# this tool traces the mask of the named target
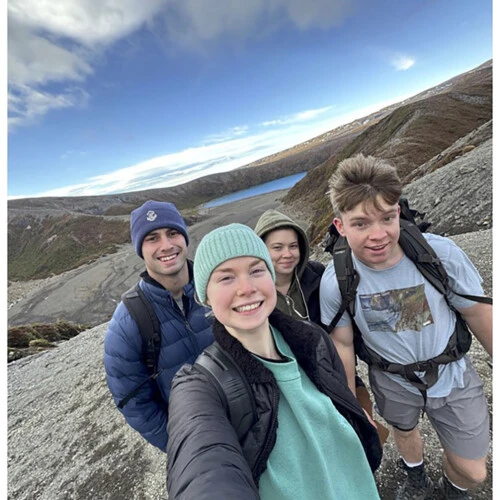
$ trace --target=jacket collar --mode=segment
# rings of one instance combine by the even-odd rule
[[[185,262],[187,262],[189,276],[189,280],[187,284],[183,288],[185,295],[190,297],[194,294],[193,269],[193,262],[189,259]],[[157,281],[148,274],[147,270],[144,270],[140,275],[143,281],[164,292],[166,292],[171,295],[170,291]]]
[[[296,320],[276,309],[269,317],[270,324],[278,329],[296,357],[299,364],[313,381],[317,381],[316,350],[320,341],[321,334],[315,326],[309,322]],[[214,337],[222,349],[229,353],[235,362],[242,370],[250,383],[268,383],[274,381],[272,373],[242,345],[240,341],[228,333],[224,326],[215,318],[213,328]]]

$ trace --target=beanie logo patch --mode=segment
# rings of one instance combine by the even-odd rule
[[[152,222],[156,220],[157,216],[156,212],[153,210],[149,210],[146,215],[146,220]]]

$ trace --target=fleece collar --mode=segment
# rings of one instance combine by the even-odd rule
[[[269,318],[270,324],[278,329],[294,354],[299,364],[313,382],[318,382],[315,350],[317,349],[321,335],[313,324],[303,321],[298,321],[275,309]],[[271,371],[269,370],[248,351],[244,348],[240,341],[230,335],[221,323],[215,318],[213,326],[214,337],[222,349],[228,352],[244,373],[250,383],[274,383],[274,378]]]

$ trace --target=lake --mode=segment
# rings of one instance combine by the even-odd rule
[[[307,172],[301,172],[303,173],[296,174],[278,179],[243,190],[238,191],[230,194],[210,201],[200,207],[201,208],[212,208],[251,197],[293,187],[298,182],[305,176]]]

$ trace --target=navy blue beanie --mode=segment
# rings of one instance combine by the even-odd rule
[[[144,239],[147,234],[154,230],[162,228],[170,228],[179,231],[184,237],[186,241],[186,245],[189,245],[189,239],[185,222],[174,204],[169,202],[161,202],[150,200],[131,212],[130,221],[131,238],[137,254],[139,257],[143,258],[142,251],[142,244]]]

